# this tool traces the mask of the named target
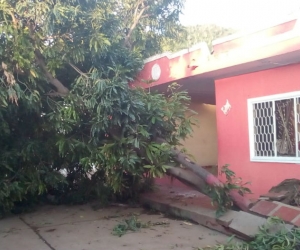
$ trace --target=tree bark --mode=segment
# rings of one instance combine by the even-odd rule
[[[186,169],[183,169],[179,167],[169,166],[169,169],[167,169],[167,174],[174,177],[184,184],[204,194],[207,194],[206,188],[207,186],[205,182],[200,178],[192,172]]]
[[[69,89],[64,86],[58,79],[54,78],[52,74],[49,72],[47,68],[43,57],[39,50],[36,49],[35,52],[36,60],[38,64],[41,68],[45,74],[50,83],[55,87],[57,91],[56,95],[61,96],[65,96],[69,93]]]
[[[212,174],[207,171],[199,165],[191,161],[186,155],[182,153],[177,149],[172,149],[172,155],[175,161],[183,165],[184,166],[198,177],[200,177],[202,181],[211,186],[223,187],[224,185],[219,179]],[[237,190],[232,190],[228,193],[233,201],[238,207],[244,211],[248,211],[251,203],[250,200],[243,196],[239,194]],[[191,181],[188,179],[193,177],[191,176],[186,174],[180,173],[182,174],[177,174],[173,169],[171,172],[170,170],[170,175],[174,174],[173,176],[179,179],[179,180],[183,180],[185,183],[189,183],[194,186],[195,177]],[[155,140],[159,143],[168,143],[163,139],[159,138]],[[204,184],[200,183],[196,186],[198,191],[203,192],[199,189],[204,190],[200,187]]]
[[[52,85],[55,87],[57,92],[53,93],[52,93],[49,95],[56,96],[65,96],[69,93],[69,89],[65,87],[62,83],[51,74],[47,68],[44,57],[38,48],[35,48],[34,55],[35,53],[35,59],[37,63],[44,73],[46,77],[50,83]],[[29,30],[29,34],[33,44],[35,44],[36,43],[34,35],[34,24],[29,21],[27,21],[27,26]]]
[[[172,157],[173,155],[175,161],[183,165],[191,171],[193,172],[201,178],[208,184],[212,186],[218,186],[223,187],[223,183],[216,177],[204,169],[200,166],[189,159],[186,155],[182,153],[177,149],[172,149]],[[158,138],[157,137],[156,142],[161,143],[167,143],[164,139]]]

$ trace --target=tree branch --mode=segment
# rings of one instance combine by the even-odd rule
[[[59,96],[65,96],[69,93],[69,89],[64,86],[59,80],[53,77],[53,76],[48,70],[45,63],[44,59],[42,55],[38,49],[35,49],[35,54],[36,60],[38,64],[41,68],[45,74],[50,83],[56,88],[58,97]]]
[[[44,58],[39,49],[36,48],[34,52],[36,61],[39,66],[42,70],[46,76],[46,77],[50,83],[51,84],[56,88],[57,93],[55,93],[56,96],[65,96],[69,93],[69,89],[65,87],[62,83],[51,74],[47,68]],[[27,26],[29,29],[29,34],[33,42],[34,43],[35,43],[34,32],[34,24],[29,21],[27,22]],[[50,94],[53,96],[55,94]]]
[[[69,65],[77,72],[81,75],[88,79],[89,79],[89,76],[85,73],[83,72],[77,67],[70,62],[69,61]]]
[[[128,33],[125,38],[125,45],[130,47],[130,45],[129,40],[140,19],[142,18],[143,14],[149,7],[150,6],[143,7],[139,13],[138,15],[137,13],[138,9],[141,3],[142,5],[143,1],[140,1],[137,6],[135,10],[134,21],[130,28]]]
[[[17,22],[18,23],[17,19],[16,19],[14,14],[13,11],[9,11],[9,15],[10,14],[12,19],[13,25],[16,29],[17,26]]]

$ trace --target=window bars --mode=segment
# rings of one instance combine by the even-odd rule
[[[256,161],[287,162],[300,162],[300,92],[294,92],[285,94],[264,97],[251,99],[248,100],[249,131],[250,151],[251,160]]]

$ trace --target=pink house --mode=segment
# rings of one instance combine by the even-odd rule
[[[193,154],[200,165],[207,166],[230,164],[232,170],[245,181],[250,181],[254,198],[268,191],[271,187],[288,178],[300,178],[300,18],[290,18],[272,26],[245,34],[238,34],[213,41],[213,54],[209,51],[206,44],[201,43],[189,49],[172,54],[167,53],[155,56],[145,60],[145,65],[138,78],[133,84],[164,92],[169,84],[175,81],[183,86],[190,93],[192,100],[191,108],[198,112],[199,127],[195,127],[193,137],[184,142],[187,149]],[[145,80],[153,80],[152,84],[145,84]]]

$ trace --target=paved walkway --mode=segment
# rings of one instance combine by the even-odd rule
[[[0,249],[3,250],[92,250],[133,250],[152,250],[177,249],[190,250],[209,245],[213,245],[219,242],[226,242],[227,236],[199,225],[192,224],[184,221],[170,219],[158,214],[146,214],[147,211],[140,208],[134,208],[112,207],[94,211],[89,204],[81,206],[48,206],[39,208],[37,212],[26,214],[19,217],[15,216],[0,220]],[[137,215],[138,219],[144,222],[168,222],[168,225],[159,225],[146,228],[134,233],[128,233],[121,237],[112,235],[112,229],[125,218],[128,218],[133,215]]]

